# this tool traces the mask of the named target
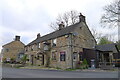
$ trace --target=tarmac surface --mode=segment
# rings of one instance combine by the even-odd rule
[[[2,78],[118,78],[118,71],[69,71],[55,70],[50,70],[44,69],[46,70],[42,69],[18,69],[20,68],[16,69],[18,68],[3,67],[2,70]]]

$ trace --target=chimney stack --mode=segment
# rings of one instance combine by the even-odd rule
[[[41,36],[39,32],[37,35],[37,38],[40,38]]]
[[[65,27],[64,23],[62,21],[59,25],[59,30],[60,30]]]
[[[85,16],[82,15],[82,13],[80,13],[79,18],[79,22],[87,22],[85,20]]]
[[[20,41],[20,36],[15,36],[15,41]]]

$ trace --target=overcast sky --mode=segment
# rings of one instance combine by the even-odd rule
[[[93,28],[98,30],[98,32],[101,32],[105,34],[110,34],[114,36],[115,42],[117,39],[117,29],[102,29],[100,25],[100,18],[103,13],[104,13],[103,8],[105,5],[109,4],[114,0],[0,0],[0,48],[1,50],[1,46],[12,41],[13,41],[14,36],[17,35],[21,36],[21,41],[26,44],[27,44],[36,38],[37,33],[40,33],[42,36],[51,32],[51,30],[49,26],[50,22],[53,22],[57,16],[58,14],[63,13],[67,11],[74,10],[76,10],[86,16],[86,20],[89,27],[91,29]]]

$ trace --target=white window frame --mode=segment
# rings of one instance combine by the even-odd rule
[[[52,51],[51,54],[52,60],[57,60],[57,51]],[[54,59],[54,57],[55,57],[55,58]]]
[[[53,39],[52,41],[52,45],[53,47],[56,46],[57,46],[57,39]],[[54,44],[55,44],[56,45],[54,45]]]
[[[78,53],[77,52],[73,52],[73,61],[77,61],[78,57]]]
[[[35,50],[34,49],[34,45],[31,45],[31,51]]]
[[[41,46],[41,45],[42,44],[38,43],[38,47],[40,50]]]

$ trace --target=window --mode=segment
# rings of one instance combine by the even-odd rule
[[[25,51],[27,52],[27,47]]]
[[[39,54],[37,54],[35,58],[37,59],[35,60],[39,60],[40,58]]]
[[[80,55],[79,56],[80,61],[83,61],[83,57],[84,56]]]
[[[52,52],[52,60],[56,60],[56,52],[54,52],[56,51]]]
[[[31,51],[33,51],[34,45],[31,46]]]
[[[9,49],[7,47],[6,52],[9,52]]]
[[[65,61],[65,57],[66,55],[64,51],[62,52],[60,52],[60,61]]]
[[[27,52],[28,51],[28,47],[25,47],[25,51]]]
[[[83,52],[80,52],[79,55],[79,60],[82,61],[83,61]]]
[[[49,46],[45,44],[44,45],[44,50],[47,51],[49,50]]]
[[[73,55],[73,60],[75,60],[76,62],[77,58],[77,52],[74,52]]]
[[[56,46],[57,40],[58,39],[53,39],[52,42],[52,47]]]
[[[38,48],[42,47],[41,46],[39,42],[38,44]]]

